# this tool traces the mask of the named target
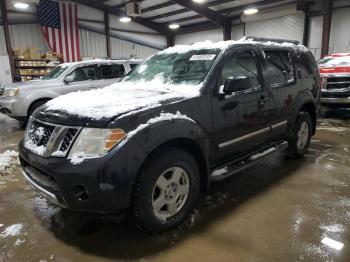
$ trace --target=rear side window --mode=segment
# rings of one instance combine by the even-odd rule
[[[130,66],[131,70],[132,70],[138,66],[138,64],[130,64]]]
[[[295,74],[292,55],[289,51],[270,50],[264,51],[266,59],[267,73],[271,86],[274,87],[282,86],[292,84],[295,80]]]
[[[124,65],[118,64],[114,64],[116,65],[102,65],[100,66],[101,70],[101,74],[103,79],[109,79],[118,78],[122,78],[125,74],[125,70]]]
[[[298,54],[299,72],[299,77],[302,78],[307,78],[314,75],[313,74],[315,69],[315,63],[313,58],[310,54],[306,53],[300,53]]]

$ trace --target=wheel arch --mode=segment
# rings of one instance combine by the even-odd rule
[[[307,112],[310,116],[312,120],[312,134],[314,135],[316,131],[316,127],[317,117],[316,108],[313,102],[311,101],[307,101],[309,102],[304,103],[300,109],[299,111]]]
[[[28,108],[27,112],[27,116],[29,116],[30,111],[31,113],[32,108],[36,103],[44,101],[47,102],[52,99],[54,98],[46,97],[44,98],[40,98],[33,101],[31,103]]]

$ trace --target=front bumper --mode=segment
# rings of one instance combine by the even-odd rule
[[[98,213],[119,213],[129,208],[133,186],[133,182],[125,178],[125,173],[116,165],[112,155],[106,155],[105,157],[85,160],[77,166],[72,164],[69,159],[63,158],[47,158],[41,157],[31,152],[25,148],[22,141],[19,146],[19,155],[24,177],[33,187],[49,201],[61,207],[79,211]]]
[[[350,107],[350,97],[321,97],[321,104],[328,106],[341,107]]]
[[[16,119],[24,119],[26,114],[22,114],[19,112],[19,108],[17,107],[18,101],[14,99],[11,96],[10,98],[6,97],[0,97],[0,112],[9,116]]]

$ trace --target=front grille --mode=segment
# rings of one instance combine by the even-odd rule
[[[27,129],[26,134],[25,147],[29,150],[41,156],[46,157],[52,156],[59,157],[65,157],[80,129],[79,127],[70,127],[45,123],[41,121],[35,119],[31,116]]]
[[[34,145],[47,147],[47,145],[55,128],[55,126],[51,126],[34,120],[31,125],[31,126],[28,130],[28,137]]]
[[[339,89],[350,88],[350,77],[330,77],[329,79],[328,77],[325,86],[326,84],[326,89]]]

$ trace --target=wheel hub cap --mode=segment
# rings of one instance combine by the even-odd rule
[[[156,183],[153,190],[152,201],[153,211],[156,216],[161,219],[165,219],[173,216],[177,214],[182,208],[186,202],[189,192],[189,180],[187,172],[183,168],[179,167],[174,167],[168,169],[161,174]]]
[[[307,122],[302,122],[300,126],[300,128],[297,135],[298,135],[298,137],[297,146],[299,150],[303,150],[305,147],[307,143],[309,136],[309,126]]]

